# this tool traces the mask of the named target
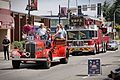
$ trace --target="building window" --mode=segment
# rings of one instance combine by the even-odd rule
[[[91,10],[94,10],[92,11],[96,10],[96,4],[91,4]]]
[[[87,11],[87,5],[83,5],[83,11]]]

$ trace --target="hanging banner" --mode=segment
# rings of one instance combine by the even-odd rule
[[[37,10],[38,8],[38,0],[33,0],[29,1],[31,2],[31,10]]]
[[[65,7],[61,7],[61,10],[60,15],[63,17],[67,15],[67,8]]]

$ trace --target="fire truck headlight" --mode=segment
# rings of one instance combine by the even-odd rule
[[[72,43],[68,43],[69,46],[72,46]]]
[[[30,57],[30,53],[28,52],[27,52],[23,54],[27,57]]]
[[[83,44],[87,46],[88,44],[88,43],[87,41],[86,43]]]
[[[37,51],[40,52],[44,49],[42,48],[37,48]]]

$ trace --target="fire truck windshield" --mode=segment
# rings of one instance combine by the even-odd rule
[[[88,39],[92,39],[93,37],[97,37],[97,31],[87,30],[81,30],[79,31],[67,31],[67,34],[68,40],[79,40]]]

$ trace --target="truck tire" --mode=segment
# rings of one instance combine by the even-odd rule
[[[65,64],[69,63],[68,62],[69,56],[69,51],[70,50],[66,49],[66,57],[61,59],[60,58],[60,63]]]
[[[97,52],[97,48],[96,44],[95,44],[93,52],[92,52],[94,56]]]
[[[12,65],[14,69],[19,69],[20,65],[20,61],[12,60]]]
[[[107,44],[105,42],[104,47],[104,54],[107,50]]]
[[[53,55],[49,54],[48,59],[49,60],[45,62],[44,65],[46,69],[49,69],[51,66],[51,62],[52,56]]]
[[[105,53],[106,51],[106,43],[102,43],[102,53]]]
[[[97,48],[97,54],[101,53],[100,52],[100,48],[98,43]]]

